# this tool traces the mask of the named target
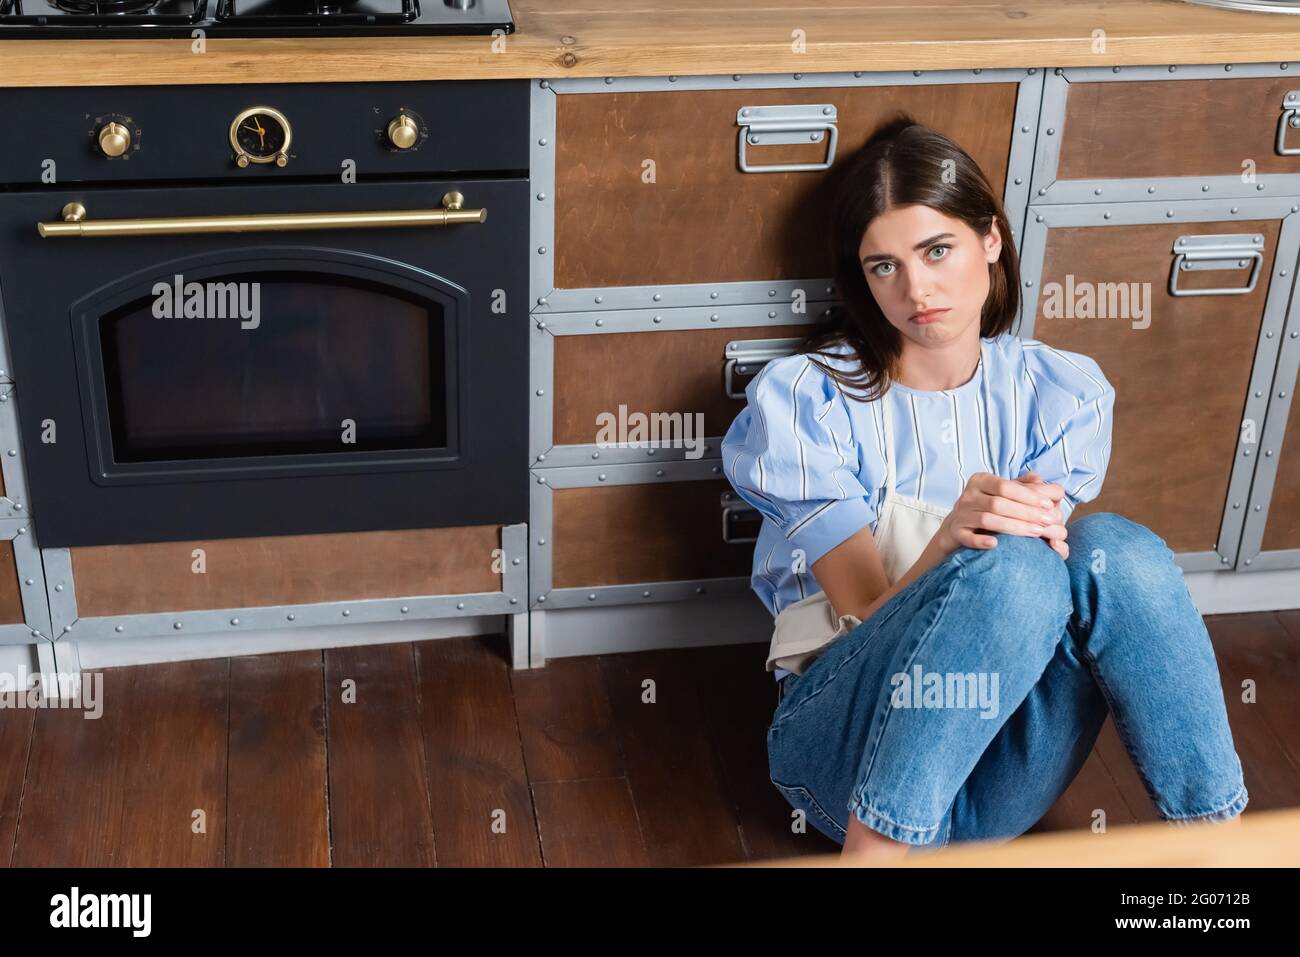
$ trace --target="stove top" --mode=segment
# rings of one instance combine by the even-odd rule
[[[0,0],[0,38],[133,38],[190,37],[197,28],[210,37],[343,36],[419,34],[476,35],[515,31],[508,0]]]

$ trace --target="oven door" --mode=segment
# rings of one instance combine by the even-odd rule
[[[527,325],[527,179],[487,181],[221,187],[167,190],[98,190],[6,196],[0,286],[12,352],[34,517],[42,547],[526,521]],[[469,209],[487,209],[485,220],[411,226],[410,211],[435,210],[453,189]],[[39,236],[36,223],[56,223],[66,203],[85,207],[84,223],[107,232]],[[364,214],[365,225],[323,228],[321,214]],[[275,229],[263,231],[263,216],[276,216]]]

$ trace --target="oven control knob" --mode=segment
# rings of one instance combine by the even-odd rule
[[[403,150],[413,147],[420,139],[417,122],[409,115],[401,113],[390,121],[387,127],[387,137],[392,146],[398,149]]]
[[[99,130],[97,138],[100,148],[107,157],[114,158],[124,155],[131,146],[131,132],[127,127],[116,122],[110,122]]]

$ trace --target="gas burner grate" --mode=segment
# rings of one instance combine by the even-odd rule
[[[206,12],[206,0],[25,0],[0,0],[0,24],[20,24],[44,26],[67,26],[183,24],[196,23],[204,19]]]
[[[415,21],[421,15],[417,0],[218,0],[216,18],[219,23],[253,23],[269,25],[321,25],[405,23]]]
[[[160,0],[48,0],[50,5],[69,13],[94,16],[105,16],[121,14],[131,14],[152,10],[159,5]]]

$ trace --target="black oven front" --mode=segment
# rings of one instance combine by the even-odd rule
[[[32,508],[42,547],[522,522],[527,520],[527,93],[508,83],[483,86],[478,149],[437,144],[428,120],[445,101],[469,96],[473,83],[337,89],[290,87],[255,92],[213,88],[197,101],[219,127],[251,100],[297,120],[285,164],[239,165],[237,147],[226,147],[224,168],[198,165],[202,180],[159,184],[140,161],[127,181],[96,181],[94,175],[127,176],[125,165],[88,150],[63,163],[79,181],[12,185],[0,197],[0,302],[10,344]],[[389,115],[419,115],[422,150],[396,149],[382,140]],[[331,117],[365,114],[351,138],[318,120],[323,111]],[[205,141],[176,144],[181,155],[222,146],[215,133]],[[58,91],[75,101],[94,92]]]

